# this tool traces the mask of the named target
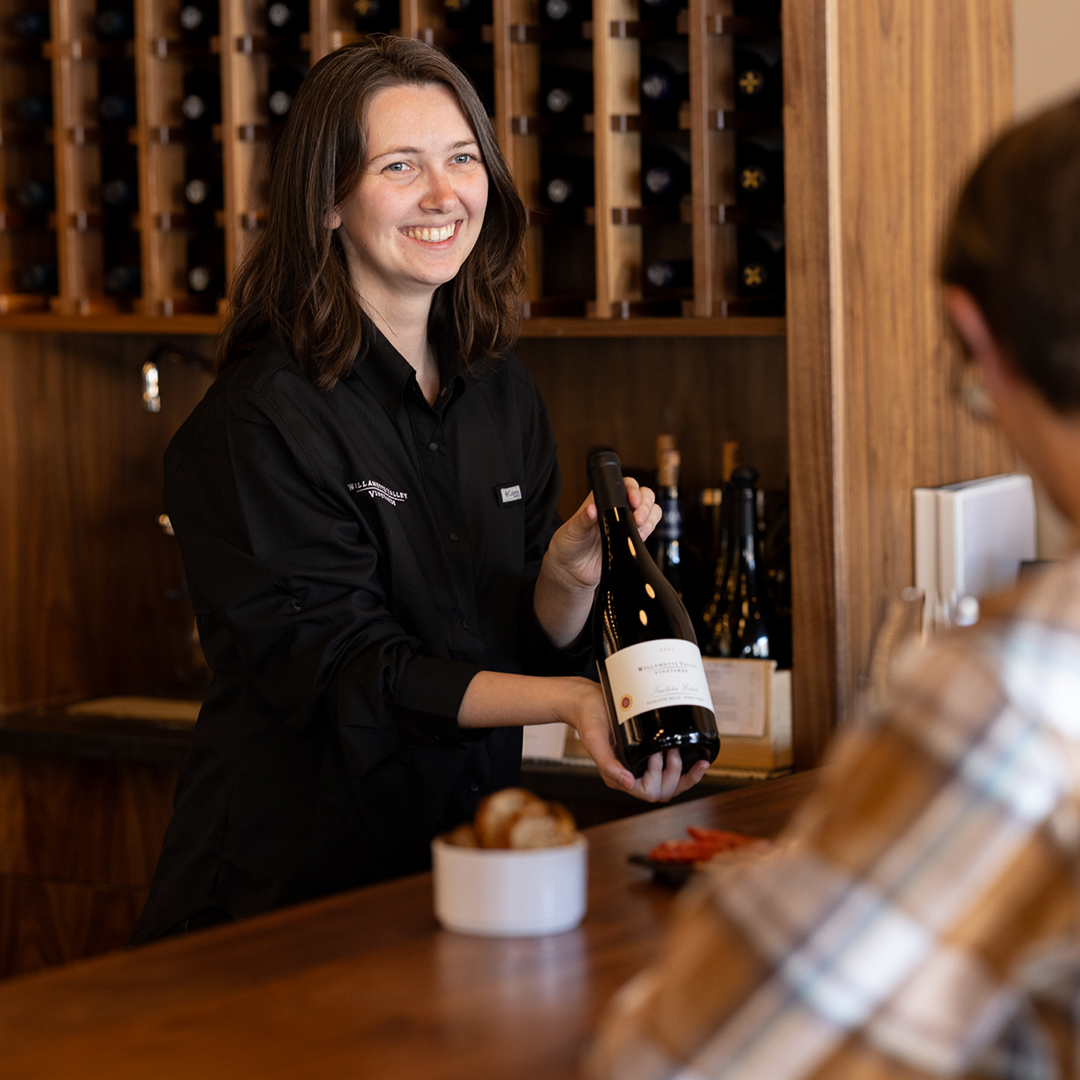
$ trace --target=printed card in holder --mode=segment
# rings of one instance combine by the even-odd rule
[[[776,671],[776,660],[736,660],[704,658],[704,668],[714,707],[717,726],[721,739],[720,752],[713,769],[748,769],[768,771],[790,767],[792,759],[791,696],[791,671]]]

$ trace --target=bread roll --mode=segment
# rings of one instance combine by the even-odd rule
[[[510,847],[516,849],[530,849],[560,846],[573,842],[577,834],[574,819],[562,804],[548,803],[544,805],[544,812],[540,814],[519,814],[510,825],[508,836]]]
[[[526,811],[539,814],[545,812],[546,804],[534,794],[522,788],[506,788],[485,797],[479,805],[475,818],[475,827],[481,846],[485,848],[509,848],[509,830],[514,821]]]

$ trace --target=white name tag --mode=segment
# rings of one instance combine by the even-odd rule
[[[522,500],[522,494],[520,485],[511,485],[513,486],[500,487],[499,490],[500,501],[505,504]]]

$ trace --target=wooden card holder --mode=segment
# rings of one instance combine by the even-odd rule
[[[738,660],[703,658],[721,741],[720,752],[712,768],[721,770],[738,769],[770,771],[791,767],[793,759],[791,690],[791,671],[777,671],[775,660]]]

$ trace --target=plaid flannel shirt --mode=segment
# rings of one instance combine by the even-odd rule
[[[623,1080],[848,1080],[895,1080],[929,1076],[979,1076],[1042,1080],[1079,1075],[1074,1061],[1073,1032],[1080,1002],[1080,556],[1044,572],[1009,608],[901,658],[888,708],[839,740],[821,784],[769,855],[729,861],[704,874],[680,899],[661,959],[621,991],[609,1010],[588,1064],[591,1076]]]

